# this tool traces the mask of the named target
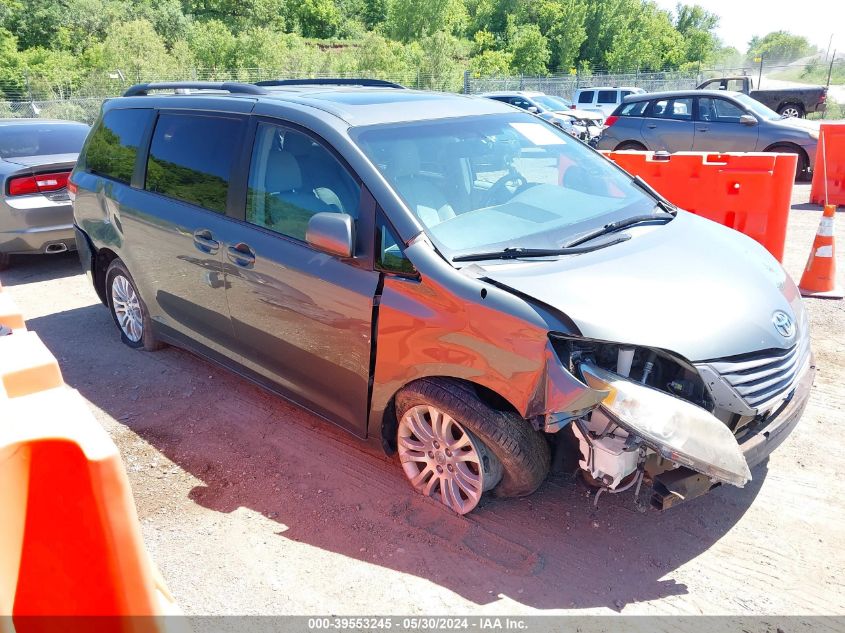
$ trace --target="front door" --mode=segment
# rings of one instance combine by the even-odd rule
[[[236,338],[246,367],[287,395],[361,436],[366,430],[372,335],[372,312],[379,274],[372,269],[372,208],[361,204],[362,188],[344,164],[318,139],[299,130],[266,121],[257,124],[250,166],[243,221],[233,222],[223,248],[228,301]],[[355,257],[344,259],[320,252],[304,241],[309,218],[317,212],[349,213],[355,220],[357,239]]]
[[[699,151],[732,152],[737,151],[747,152],[755,150],[758,142],[759,126],[740,123],[740,117],[747,112],[733,102],[723,98],[709,97],[698,97],[697,102],[697,118],[695,127],[694,150]]]

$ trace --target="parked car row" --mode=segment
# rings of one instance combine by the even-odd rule
[[[726,89],[741,78],[713,80],[720,83],[720,90],[694,90],[651,93],[632,87],[600,87],[579,89],[575,95],[576,104],[538,92],[512,92],[486,93],[481,96],[501,101],[531,112],[603,150],[742,152],[756,151],[792,153],[798,157],[796,178],[809,179],[814,166],[819,130],[819,123],[803,120],[790,109],[781,115],[749,95]],[[557,104],[570,104],[570,112],[577,113],[577,120],[567,120],[565,110],[553,109]],[[825,99],[815,91],[797,91],[804,95],[812,93],[811,99]],[[590,126],[577,127],[585,118]]]
[[[545,94],[541,92],[522,91],[484,92],[482,96],[514,106],[532,113],[566,131],[572,135],[586,142],[597,141],[602,132],[604,121],[603,113],[590,110],[576,109],[575,105],[564,98]]]

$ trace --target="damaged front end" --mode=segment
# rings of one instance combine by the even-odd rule
[[[604,491],[618,493],[635,486],[637,497],[643,480],[653,487],[652,505],[662,509],[702,494],[723,482],[742,487],[752,478],[749,467],[735,436],[727,424],[715,416],[709,391],[692,365],[663,350],[655,350],[574,338],[553,336],[552,341],[560,362],[569,374],[582,380],[601,400],[588,412],[571,418],[571,429],[580,449],[580,466],[587,480],[600,488],[597,498]],[[559,430],[547,422],[545,431],[552,432]]]

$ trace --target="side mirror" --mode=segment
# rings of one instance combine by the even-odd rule
[[[739,122],[744,125],[751,126],[758,124],[757,118],[750,114],[744,114],[739,117]]]
[[[354,222],[351,216],[343,213],[327,212],[319,212],[310,217],[307,227],[305,239],[307,243],[316,249],[325,253],[345,258],[352,257],[354,250]]]
[[[540,111],[540,109],[538,107],[534,106],[529,106],[527,109],[527,111],[534,114],[538,114]]]

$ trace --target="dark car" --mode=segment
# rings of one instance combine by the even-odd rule
[[[662,509],[726,483],[742,487],[760,462],[794,429],[806,404],[814,373],[807,320],[799,291],[764,247],[740,233],[676,208],[582,143],[537,117],[491,99],[409,90],[373,80],[303,81],[250,84],[158,84],[131,88],[126,96],[106,101],[71,177],[80,260],[128,346],[151,350],[168,341],[214,360],[398,456],[397,461],[414,489],[461,514],[471,511],[487,491],[505,497],[531,494],[549,472],[552,444],[600,490],[654,490],[653,504]],[[149,94],[153,89],[188,90],[188,94]]]
[[[600,150],[640,150],[663,151],[751,152],[756,151],[793,153],[798,156],[797,177],[808,178],[814,166],[820,125],[816,122],[792,118],[785,118],[743,93],[693,90],[642,94],[627,97],[606,121],[606,128],[598,144]]]
[[[12,255],[25,254],[57,253],[75,249],[71,202],[66,191],[68,178],[89,130],[89,126],[72,122],[35,119],[0,119],[0,270],[8,265]]]
[[[823,86],[800,86],[762,90],[754,88],[753,79],[746,76],[715,78],[704,82],[696,88],[700,90],[715,90],[740,92],[747,95],[783,116],[803,118],[809,113],[821,113],[826,110],[827,88]]]

